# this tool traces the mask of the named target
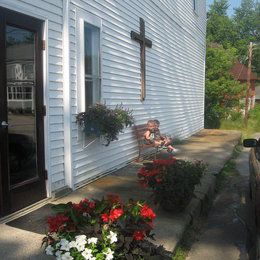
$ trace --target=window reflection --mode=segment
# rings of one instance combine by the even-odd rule
[[[85,23],[84,31],[85,39],[85,43],[84,41],[85,47],[85,93],[86,107],[100,101],[101,92],[100,87],[101,83],[100,72],[100,29],[97,27],[87,23]]]
[[[12,186],[33,178],[37,176],[36,144],[35,97],[35,35],[33,32],[12,26],[6,26],[6,51],[7,93],[8,115],[9,159],[10,185]]]

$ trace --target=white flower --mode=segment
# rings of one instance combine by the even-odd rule
[[[69,251],[70,249],[69,241],[65,239],[61,239],[60,243],[61,245],[60,249],[62,250]]]
[[[54,248],[50,245],[48,245],[45,250],[46,254],[49,255],[53,255],[53,252]]]
[[[88,242],[84,241],[76,241],[76,247],[78,251],[83,251],[85,248],[85,244]]]
[[[110,239],[111,244],[115,242],[117,242],[118,238],[117,240],[117,234],[111,231],[110,230],[110,234],[106,237],[109,239]]]
[[[56,256],[56,260],[61,260],[61,257],[62,251],[58,251],[60,250],[56,251],[55,256]]]
[[[79,252],[83,251],[85,249],[85,245],[81,244],[80,246],[78,243],[76,247]]]
[[[85,241],[86,239],[86,235],[79,235],[75,237],[76,239],[76,241]]]
[[[60,249],[65,251],[69,251],[71,247],[70,247],[69,243],[67,244],[65,244],[60,247]]]
[[[113,252],[109,247],[107,251],[108,252],[103,253],[106,255],[106,258],[104,259],[109,260],[113,259],[114,250]]]
[[[67,240],[62,238],[60,241],[60,245],[68,244],[70,242]]]
[[[88,244],[92,244],[90,243],[96,244],[98,240],[98,238],[94,237],[92,237],[87,240]]]
[[[69,247],[72,248],[74,247],[75,249],[77,246],[77,242],[76,241],[72,241],[69,243]]]
[[[82,251],[85,249],[85,244],[87,243],[86,238],[86,236],[84,235],[80,235],[76,236],[76,246],[77,250],[81,252]]]
[[[61,256],[61,260],[73,260],[73,257],[69,254],[71,253],[67,252]]]
[[[91,260],[93,258],[92,254],[92,250],[87,248],[82,252],[82,256],[87,260]]]

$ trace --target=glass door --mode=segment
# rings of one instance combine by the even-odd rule
[[[2,112],[0,115],[0,140],[3,144],[0,150],[0,157],[5,159],[1,161],[2,191],[6,191],[2,196],[4,200],[3,204],[3,212],[12,212],[29,205],[45,197],[44,161],[43,132],[43,125],[42,74],[42,53],[41,48],[42,22],[33,18],[4,9],[0,9],[1,17],[3,24],[1,32],[4,45],[1,49],[5,50],[1,61],[4,73],[0,79],[0,89],[1,108]]]

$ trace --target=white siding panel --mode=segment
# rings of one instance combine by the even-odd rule
[[[71,104],[72,118],[72,149],[73,171],[76,186],[80,185],[86,181],[109,170],[119,167],[131,160],[137,155],[137,143],[130,128],[126,129],[125,133],[120,135],[119,140],[111,143],[108,147],[103,146],[98,140],[89,146],[84,148],[82,137],[75,123],[75,115],[78,103],[76,99],[77,95],[77,50],[78,46],[76,40],[77,29],[75,25],[77,9],[84,10],[102,19],[102,96],[107,105],[114,106],[122,102],[124,106],[133,109],[134,116],[137,124],[144,123],[149,119],[156,117],[161,121],[161,130],[176,137],[185,138],[203,128],[204,120],[204,71],[206,14],[205,9],[205,1],[200,1],[197,15],[193,10],[192,0],[185,1],[181,0],[174,1],[166,0],[132,0],[128,1],[114,0],[97,1],[73,0],[70,16],[71,67],[71,82],[73,97]],[[131,30],[139,31],[139,17],[144,18],[146,25],[146,36],[153,41],[152,49],[146,48],[146,80],[147,96],[145,102],[140,102],[140,48],[139,44],[131,40],[130,35]]]

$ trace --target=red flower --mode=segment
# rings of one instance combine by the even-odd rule
[[[95,202],[92,202],[85,198],[86,199],[81,200],[78,204],[74,203],[73,203],[72,207],[77,211],[81,212],[79,213],[84,213],[84,212],[88,213],[92,211],[95,207]]]
[[[144,231],[138,230],[136,230],[133,234],[134,241],[135,240],[139,241],[144,239],[143,238],[145,237]]]
[[[100,215],[102,216],[101,217],[102,221],[106,223],[109,222],[109,215],[105,213]]]
[[[79,202],[79,204],[73,203],[72,206],[73,209],[78,211],[82,211],[82,206]]]
[[[146,204],[144,204],[140,212],[140,215],[145,218],[147,218],[151,220],[153,220],[156,216],[152,209]]]
[[[112,209],[110,212],[109,218],[111,221],[115,221],[117,219],[124,213],[122,208],[118,208],[116,209]]]
[[[108,223],[106,222],[112,221],[112,222],[116,220],[121,216],[122,216],[124,212],[122,208],[118,208],[110,210],[109,214],[105,213],[101,214],[101,218],[103,222]]]
[[[69,220],[70,220],[69,217],[66,216],[62,214],[59,214],[53,217],[48,217],[48,221],[47,221],[49,225],[49,231],[52,232],[56,232],[63,229]]]
[[[94,209],[96,205],[95,202],[89,202],[88,205],[90,209]]]

